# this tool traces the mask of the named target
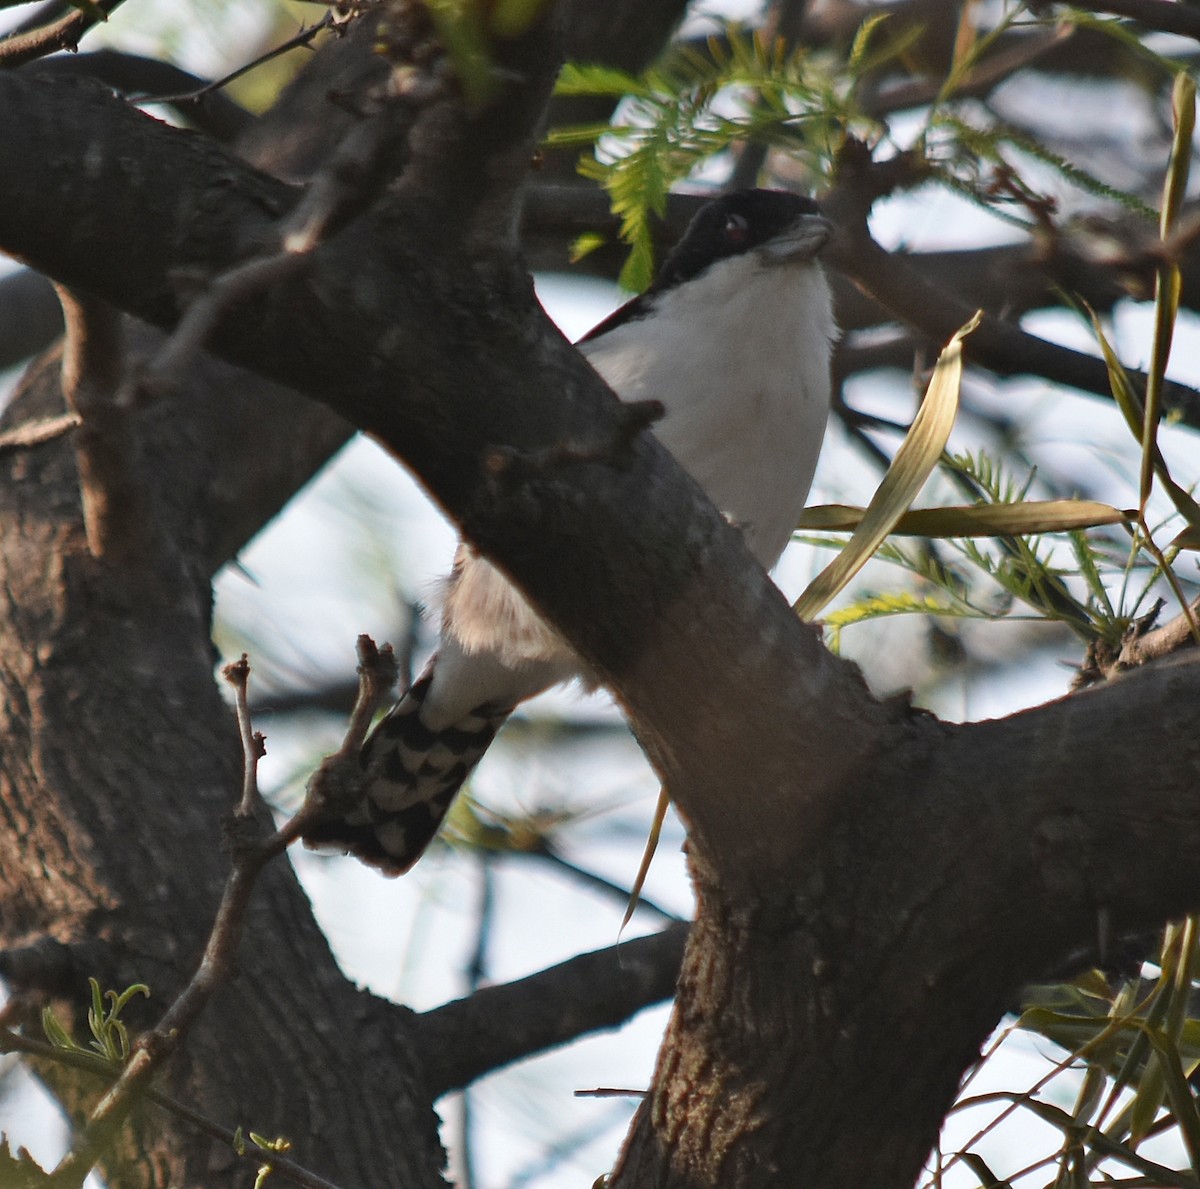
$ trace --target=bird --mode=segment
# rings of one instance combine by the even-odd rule
[[[811,484],[828,417],[830,398],[830,356],[836,333],[829,285],[817,257],[834,230],[812,199],[783,190],[749,189],[725,194],[702,205],[646,290],[604,319],[575,345],[623,402],[659,401],[664,413],[651,430],[733,524],[741,527],[750,550],[765,570],[774,567],[795,528]],[[584,664],[501,571],[465,543],[460,543],[444,591],[439,644],[428,666],[368,736],[358,757],[363,779],[355,785],[356,804],[338,809],[307,829],[303,839],[311,849],[337,848],[393,876],[407,872],[431,843],[455,796],[518,703],[583,673]]]

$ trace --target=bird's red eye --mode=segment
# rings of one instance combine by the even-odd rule
[[[746,241],[748,233],[748,223],[743,217],[735,214],[727,216],[724,227],[724,234],[726,239],[730,244],[739,245]]]

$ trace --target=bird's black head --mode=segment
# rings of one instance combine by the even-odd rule
[[[731,193],[707,204],[695,215],[682,238],[665,261],[648,293],[661,292],[693,278],[717,261],[742,254],[761,246],[787,231],[804,215],[819,215],[819,208],[811,199],[785,191],[748,189]]]
[[[819,216],[819,209],[813,200],[785,191],[744,189],[710,201],[697,212],[680,241],[666,259],[651,285],[584,335],[580,343],[591,342],[620,327],[645,318],[652,313],[658,296],[697,277],[713,264],[764,247],[792,230],[806,216]],[[780,262],[799,255],[810,258],[826,239],[828,225],[819,220],[806,238],[801,232],[793,245],[781,240],[781,250],[773,259]],[[767,263],[773,257],[767,249]]]

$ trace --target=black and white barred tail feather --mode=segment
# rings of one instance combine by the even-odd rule
[[[459,789],[481,759],[512,709],[482,706],[450,726],[435,731],[424,724],[420,713],[432,681],[432,668],[416,682],[369,736],[359,757],[363,772],[361,804],[341,817],[333,817],[310,828],[304,836],[308,846],[339,848],[393,876],[403,874],[416,863],[435,835]]]

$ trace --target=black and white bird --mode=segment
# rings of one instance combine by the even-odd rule
[[[624,401],[658,400],[666,412],[652,430],[732,522],[743,528],[751,551],[766,570],[774,566],[799,520],[815,469],[830,405],[829,357],[835,333],[829,289],[817,256],[832,230],[811,200],[786,192],[748,189],[716,199],[702,207],[648,289],[599,324],[577,346],[599,374]],[[362,749],[362,801],[352,811],[311,828],[305,840],[310,845],[340,847],[393,876],[409,870],[433,838],[454,797],[516,705],[545,689],[579,675],[583,664],[500,571],[464,544],[459,547],[445,593],[439,648],[427,668],[373,732]]]

